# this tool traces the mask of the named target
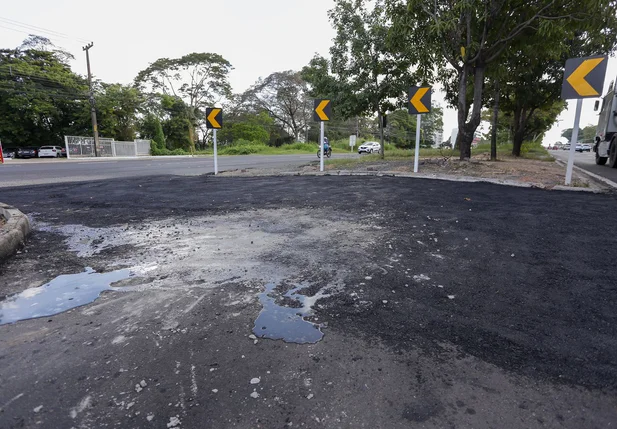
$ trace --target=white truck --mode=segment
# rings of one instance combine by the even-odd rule
[[[611,168],[617,168],[617,81],[611,83],[608,93],[603,97],[598,122],[596,134],[596,142],[593,148],[595,155],[595,160],[597,165],[606,165],[607,159]],[[594,110],[598,111],[599,101],[596,101]]]

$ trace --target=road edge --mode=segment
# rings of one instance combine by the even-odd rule
[[[15,208],[4,203],[0,203],[0,214],[6,221],[5,225],[0,226],[0,262],[12,255],[18,248],[24,244],[27,237],[31,233],[31,228],[29,220],[22,212]]]
[[[599,175],[586,170],[578,166],[573,165],[574,169],[578,172],[586,175],[593,179],[611,187],[614,189],[617,189],[617,183],[610,180]],[[561,165],[566,166],[568,165],[561,160],[555,159],[555,162]]]
[[[375,171],[357,172],[346,170],[334,170],[322,172],[273,172],[269,174],[245,174],[235,176],[233,173],[240,170],[225,170],[218,173],[226,173],[221,177],[236,177],[299,176],[362,176],[385,177],[396,177],[438,180],[456,182],[479,183],[489,183],[503,186],[507,186],[547,190],[594,193],[598,194],[607,192],[606,190],[580,187],[573,187],[561,185],[550,187],[540,183],[528,182],[522,182],[511,180],[497,179],[468,176],[449,176],[432,174],[416,173],[404,173],[393,171]],[[249,168],[246,173],[250,172]]]

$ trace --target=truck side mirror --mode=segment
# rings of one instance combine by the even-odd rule
[[[598,111],[599,105],[599,100],[596,100],[594,106],[594,111]]]

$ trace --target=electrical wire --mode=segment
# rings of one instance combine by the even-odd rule
[[[0,21],[4,22],[7,24],[23,28],[30,30],[34,30],[40,32],[46,33],[55,38],[63,38],[77,41],[81,43],[88,43],[91,41],[89,40],[73,36],[63,33],[37,26],[25,23],[4,17],[0,17]],[[15,31],[21,31],[20,29]]]

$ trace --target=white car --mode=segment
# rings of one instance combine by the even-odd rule
[[[379,153],[381,150],[381,145],[377,142],[366,142],[359,146],[358,151],[359,154],[366,153]]]
[[[52,157],[57,158],[62,157],[62,148],[58,146],[42,146],[39,150],[39,155],[38,153],[39,158],[48,157]]]

